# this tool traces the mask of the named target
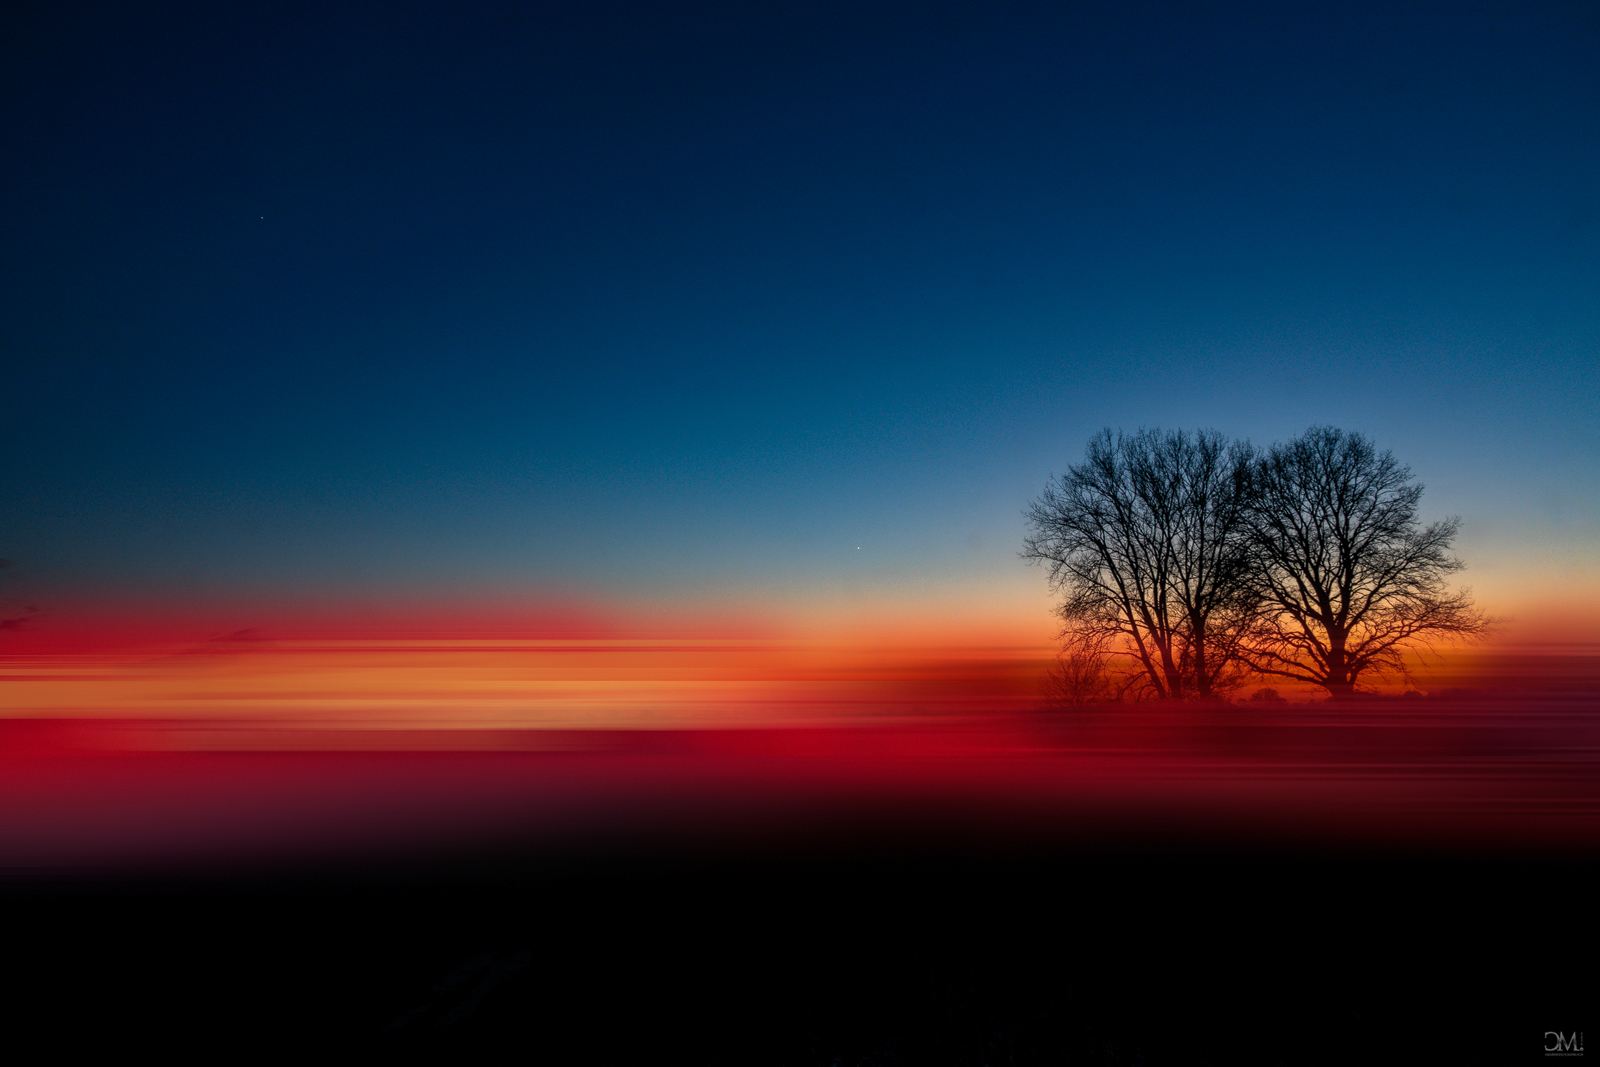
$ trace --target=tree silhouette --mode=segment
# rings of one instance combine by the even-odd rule
[[[1119,688],[1107,668],[1105,651],[1091,640],[1086,641],[1075,635],[1065,642],[1054,663],[1046,673],[1044,684],[1046,707],[1058,709],[1079,709],[1112,700],[1120,696]]]
[[[1448,589],[1447,578],[1465,566],[1448,553],[1459,526],[1456,518],[1421,526],[1416,514],[1423,487],[1412,482],[1409,469],[1361,435],[1319,425],[1287,443],[1273,446],[1253,464],[1244,513],[1250,541],[1247,598],[1256,602],[1256,624],[1240,652],[1255,672],[1318,685],[1336,699],[1350,697],[1363,676],[1405,672],[1404,650],[1437,640],[1473,638],[1487,633],[1489,622],[1472,604],[1468,592]]]
[[[1159,699],[1207,698],[1229,689],[1244,677],[1236,645],[1253,613],[1248,598],[1249,541],[1244,520],[1252,451],[1214,431],[1192,433],[1147,430],[1128,436],[1104,430],[1089,442],[1085,460],[1050,482],[1025,513],[1029,528],[1021,557],[1048,566],[1051,589],[1065,594],[1059,610],[1071,656],[1125,657],[1134,664],[1133,681]],[[1086,667],[1075,659],[1062,668],[1082,674]]]

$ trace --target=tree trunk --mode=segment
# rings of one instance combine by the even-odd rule
[[[1341,627],[1326,625],[1329,638],[1329,653],[1327,659],[1327,674],[1324,684],[1333,700],[1343,702],[1354,698],[1354,680],[1348,671],[1346,651],[1347,634]]]

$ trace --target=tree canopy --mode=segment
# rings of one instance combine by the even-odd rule
[[[1062,594],[1063,651],[1049,684],[1067,704],[1129,693],[1169,700],[1218,698],[1252,678],[1287,678],[1319,686],[1337,698],[1351,696],[1362,678],[1404,670],[1403,652],[1421,643],[1481,636],[1488,624],[1465,591],[1450,590],[1446,579],[1464,566],[1448,553],[1459,524],[1453,519],[1422,526],[1417,515],[1422,490],[1408,470],[1361,435],[1315,426],[1298,438],[1262,451],[1213,431],[1143,431],[1130,435],[1105,430],[1090,440],[1084,461],[1053,478],[1028,509],[1023,558],[1047,566],[1052,591]],[[1112,660],[1124,665],[1116,685],[1100,676]]]
[[[1269,450],[1254,463],[1246,513],[1250,547],[1249,596],[1256,601],[1257,627],[1242,649],[1243,660],[1257,673],[1311,683],[1338,697],[1351,696],[1363,675],[1404,672],[1403,651],[1418,644],[1479,636],[1489,628],[1486,618],[1473,605],[1468,591],[1449,589],[1448,578],[1465,566],[1449,553],[1460,524],[1455,517],[1423,526],[1417,516],[1423,486],[1412,481],[1410,470],[1362,435],[1322,426]]]
[[[1244,619],[1239,598],[1249,554],[1242,495],[1249,485],[1250,450],[1213,431],[1143,431],[1130,436],[1104,431],[1090,441],[1085,461],[1052,480],[1026,513],[1029,525],[1023,558],[1048,565],[1052,589],[1065,595],[1059,610],[1076,655],[1124,656],[1136,664],[1130,684],[1164,700],[1214,696],[1234,684],[1240,662],[1234,650]]]

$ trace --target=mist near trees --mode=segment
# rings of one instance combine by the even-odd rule
[[[1079,706],[1115,700],[1219,700],[1249,683],[1286,680],[1319,687],[1335,699],[1349,699],[1383,676],[1405,675],[1407,650],[1484,636],[1490,622],[1449,579],[1465,565],[1450,553],[1459,520],[1422,524],[1417,515],[1423,488],[1396,459],[1360,434],[1317,425],[1294,439],[1262,450],[1213,430],[1101,432],[1089,441],[1084,460],[1053,477],[1027,510],[1023,559],[1045,566],[1063,624],[1061,652],[1045,683],[1052,704]]]

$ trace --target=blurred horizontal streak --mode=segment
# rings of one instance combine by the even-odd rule
[[[186,717],[298,723],[302,729],[498,729],[686,726],[748,722],[779,723],[904,714],[964,714],[979,710],[1021,710],[1035,702],[1046,655],[1039,649],[931,649],[865,650],[772,641],[684,640],[339,640],[222,642],[168,650],[130,660],[125,652],[14,656],[0,662],[0,716],[162,719]]]
[[[993,715],[825,726],[579,730],[345,729],[286,722],[217,719],[15,720],[0,726],[0,871],[358,861],[389,856],[436,856],[462,848],[623,839],[768,841],[795,833],[821,833],[844,841],[873,826],[943,840],[951,834],[1048,842],[1262,840],[1294,845],[1600,852],[1600,709],[1591,695],[1565,694],[1452,700],[1389,700],[1346,710],[1323,705],[1297,711],[1121,709],[1080,716]]]
[[[1039,708],[1048,648],[837,642],[680,633],[430,634],[414,628],[401,635],[303,634],[266,639],[251,630],[200,643],[122,633],[96,641],[12,642],[0,663],[0,872],[334,863],[623,838],[769,840],[798,832],[844,840],[873,826],[940,841],[950,834],[1058,842],[1220,839],[1389,847],[1600,851],[1600,656],[1592,645],[1507,649],[1429,658],[1391,695],[1344,705],[1322,702],[1170,707],[1126,705],[1047,713]]]

